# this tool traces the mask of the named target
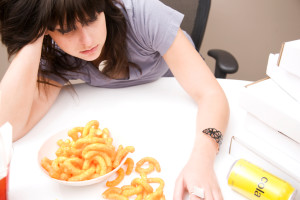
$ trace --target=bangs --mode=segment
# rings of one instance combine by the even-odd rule
[[[76,30],[76,22],[80,22],[81,24],[86,25],[90,22],[96,20],[98,14],[104,11],[105,7],[105,0],[53,0],[52,2],[53,4],[51,13],[50,20],[47,26],[47,30],[54,31],[57,26],[60,26],[61,30],[65,31]]]

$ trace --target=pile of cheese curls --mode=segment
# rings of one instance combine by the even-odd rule
[[[120,144],[117,149],[113,145],[113,140],[107,127],[102,130],[99,127],[99,122],[96,120],[92,120],[87,123],[85,127],[76,127],[68,131],[68,136],[72,139],[58,140],[57,143],[59,147],[56,153],[56,157],[53,161],[46,157],[41,160],[41,165],[48,173],[50,177],[60,180],[67,181],[81,181],[93,179],[104,175],[110,172],[119,166],[121,162],[129,153],[133,153],[136,149],[132,146],[124,147]],[[163,192],[164,182],[161,178],[151,178],[147,175],[155,170],[158,172],[162,171],[157,160],[151,157],[145,157],[136,163],[135,170],[141,176],[132,180],[130,185],[125,185],[121,187],[117,187],[125,177],[125,174],[129,175],[133,172],[134,166],[134,160],[128,157],[124,163],[124,165],[117,170],[117,177],[113,180],[106,182],[106,186],[110,187],[102,194],[104,199],[119,200],[127,200],[131,197],[136,197],[135,200],[164,200],[165,196]],[[151,184],[159,184],[159,186],[154,190]],[[122,167],[127,166],[126,172]],[[144,168],[144,164],[147,164],[147,168]]]

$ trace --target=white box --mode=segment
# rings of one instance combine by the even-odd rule
[[[258,119],[250,113],[247,113],[245,118],[244,127],[247,133],[248,133],[254,136],[259,140],[261,140],[267,143],[272,147],[277,149],[288,157],[289,157],[299,163],[300,163],[300,144],[299,144],[290,138],[276,130],[273,129],[269,126]]]
[[[299,77],[294,74],[290,73],[283,68],[278,66],[277,67],[277,62],[279,55],[280,54],[270,54],[269,56],[266,74],[294,99],[300,103],[300,77]]]
[[[300,183],[298,177],[297,178],[292,174],[288,174],[290,173],[286,171],[286,167],[291,163],[285,159],[280,154],[276,155],[277,151],[272,152],[272,149],[265,145],[258,148],[257,144],[255,142],[255,138],[252,139],[245,142],[246,137],[243,140],[239,137],[232,136],[229,153],[234,159],[244,159],[274,175],[289,183],[298,191],[296,194],[295,200],[300,199]],[[278,163],[274,163],[271,159],[275,156],[278,156],[278,158],[283,158],[282,162],[278,165]],[[255,148],[248,144],[252,144],[256,144]]]
[[[292,177],[300,183],[300,175],[299,171],[300,167],[300,162],[292,158],[285,153],[281,151],[277,148],[271,145],[267,142],[266,141],[259,138],[255,135],[250,133],[246,131],[242,133],[244,134],[237,135],[232,139],[237,141],[247,149],[253,152],[262,159],[267,161],[291,177]],[[237,154],[241,156],[246,156],[246,154],[239,151],[235,154]]]
[[[282,45],[282,47],[279,59],[278,60],[278,66],[282,67],[283,68],[289,72],[296,75],[296,76],[300,77],[300,40],[296,40],[292,41],[286,42]]]
[[[269,78],[263,80],[255,82],[247,86],[242,90],[240,98],[240,104],[244,109],[269,126],[278,131],[293,139],[298,143],[300,143],[300,104],[292,98],[273,81]]]

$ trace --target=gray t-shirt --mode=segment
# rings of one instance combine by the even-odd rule
[[[99,87],[114,88],[125,87],[142,84],[154,81],[163,76],[169,69],[162,56],[167,52],[175,38],[183,18],[182,14],[165,5],[158,0],[122,0],[126,9],[126,12],[120,7],[124,14],[127,22],[127,38],[128,60],[138,65],[141,69],[142,73],[133,67],[129,67],[129,75],[128,79],[111,79],[101,73],[101,71],[95,67],[89,62],[83,62],[83,65],[79,68],[79,72],[68,72],[63,76],[69,80],[80,79],[90,85]],[[62,80],[54,75],[50,75],[46,77],[63,84],[65,83]],[[74,59],[71,55],[70,60]]]

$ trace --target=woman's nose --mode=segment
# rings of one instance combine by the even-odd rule
[[[91,47],[89,46],[93,45],[92,42],[92,35],[88,29],[87,27],[81,27],[79,31],[80,31],[79,37],[80,37],[79,39],[81,43],[82,44],[87,47]]]

